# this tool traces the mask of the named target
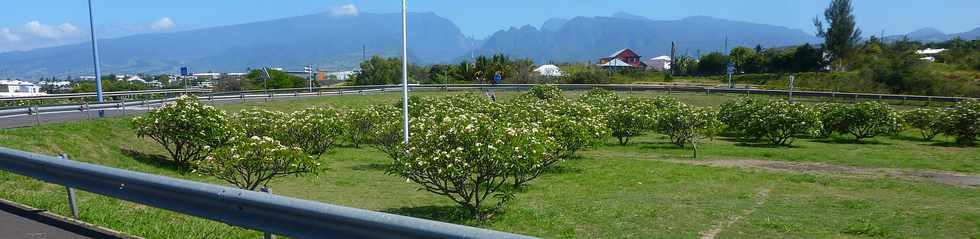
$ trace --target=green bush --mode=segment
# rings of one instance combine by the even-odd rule
[[[538,99],[546,100],[549,99],[557,99],[564,98],[561,89],[554,85],[534,85],[529,91],[526,95],[534,97]]]
[[[614,92],[604,89],[597,88],[590,91],[583,95],[578,98],[577,102],[587,105],[599,110],[601,112],[608,112],[608,110],[614,108],[616,103],[620,100],[620,97]]]
[[[844,121],[849,110],[847,105],[835,103],[821,103],[814,107],[819,115],[822,126],[818,137],[825,138],[829,137],[840,129],[845,129],[847,126]]]
[[[603,70],[591,69],[581,71],[572,73],[571,75],[565,77],[563,81],[569,84],[608,84],[612,81],[609,73]]]
[[[149,137],[163,146],[170,155],[172,160],[180,167],[187,167],[192,162],[204,159],[213,149],[221,147],[229,143],[231,139],[240,134],[229,121],[224,112],[213,107],[201,104],[195,96],[181,96],[175,102],[149,112],[142,116],[135,117],[132,121],[138,137]]]
[[[612,136],[616,137],[621,145],[627,145],[632,138],[643,135],[653,123],[653,117],[650,113],[652,107],[649,102],[640,99],[632,98],[627,98],[615,101],[612,108],[606,111],[606,122],[607,126],[611,131]]]
[[[903,122],[907,125],[918,130],[920,133],[924,141],[929,141],[933,139],[944,130],[945,111],[937,109],[922,108],[908,111],[902,113]]]
[[[717,119],[717,112],[711,110],[706,108],[693,107],[681,104],[682,105],[660,108],[658,110],[652,127],[656,132],[668,136],[671,142],[681,147],[690,143],[694,148],[694,157],[697,158],[697,145],[700,139],[710,137],[717,133],[723,124]]]
[[[373,117],[370,129],[368,130],[365,138],[377,149],[385,153],[390,157],[395,158],[400,152],[400,148],[403,141],[403,133],[402,110],[391,105],[376,105],[369,108],[368,109]]]
[[[956,137],[957,143],[961,145],[975,145],[978,136],[980,136],[980,102],[973,100],[959,102],[952,108],[947,111],[944,118],[944,132],[948,135]]]
[[[504,107],[504,113],[498,118],[512,122],[532,122],[538,125],[556,144],[551,153],[552,157],[546,158],[537,165],[518,172],[514,177],[515,187],[522,187],[529,181],[536,178],[562,161],[570,159],[578,151],[595,145],[610,134],[602,114],[590,106],[566,100],[562,98],[554,98],[546,100],[539,100],[535,98],[521,98],[508,103]]]
[[[862,102],[850,105],[846,105],[834,104],[822,107],[822,111],[825,126],[824,134],[827,128],[834,132],[850,134],[855,137],[857,142],[861,142],[863,139],[872,138],[882,134],[897,133],[901,127],[899,115],[885,103],[875,102]]]
[[[791,145],[794,139],[801,136],[818,136],[823,128],[820,115],[816,110],[804,104],[791,103],[781,100],[763,100],[748,98],[743,98],[723,105],[719,118],[722,122],[727,124],[729,130],[739,133],[745,137],[757,139],[767,138],[772,145]]]
[[[343,115],[343,122],[345,126],[345,136],[354,148],[359,148],[361,144],[368,142],[371,133],[376,125],[376,120],[380,117],[379,113],[371,107],[359,107],[349,111]]]
[[[327,107],[314,107],[291,113],[286,121],[282,122],[282,127],[283,137],[279,140],[286,145],[301,148],[304,152],[317,158],[330,150],[336,140],[344,134],[344,122],[339,112],[334,109]]]
[[[727,126],[726,129],[731,132],[737,134],[742,137],[748,137],[760,140],[762,135],[758,134],[759,130],[752,129],[750,123],[757,110],[762,107],[760,105],[765,101],[758,98],[747,97],[743,97],[733,101],[729,101],[721,105],[719,116],[719,120]]]
[[[253,191],[260,186],[266,186],[271,181],[277,178],[315,172],[320,165],[311,157],[304,153],[298,148],[284,146],[271,137],[251,136],[253,137],[238,137],[229,145],[217,149],[204,159],[194,162],[195,172],[204,175],[216,177],[240,188]]]
[[[406,178],[410,181],[421,185],[423,189],[436,194],[446,196],[468,210],[478,220],[485,219],[484,205],[491,196],[497,196],[502,199],[497,202],[498,207],[513,196],[503,186],[508,184],[516,174],[532,170],[546,160],[551,160],[551,154],[556,146],[554,142],[537,122],[514,122],[498,119],[499,112],[480,112],[465,108],[451,107],[444,107],[414,115],[412,122],[413,136],[409,142],[401,147],[400,153],[394,154],[394,163],[389,172]],[[458,97],[435,100],[443,103],[457,101]],[[485,108],[500,109],[486,104]]]
[[[287,114],[281,112],[265,110],[263,109],[253,108],[239,111],[239,112],[232,115],[231,120],[235,127],[239,129],[247,136],[271,137],[275,139],[281,139],[283,124],[286,122]]]

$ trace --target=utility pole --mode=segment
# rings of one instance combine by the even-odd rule
[[[729,49],[729,39],[726,33],[725,40],[725,53],[729,55],[727,64],[726,65],[726,69],[728,77],[729,84],[729,88],[735,88],[735,82],[733,81],[734,67],[733,60],[732,62],[731,52]]]
[[[90,27],[92,46],[95,76],[96,86],[96,92],[97,102],[100,103],[104,102],[103,95],[103,91],[101,79],[101,73],[97,39],[94,24],[94,12],[92,4],[92,0],[88,0],[89,11],[90,17]],[[98,112],[99,117],[104,117],[105,111],[100,109]]]
[[[402,0],[402,35],[403,39],[402,70],[403,116],[403,135],[405,144],[409,143],[409,113],[408,106],[409,108],[408,87],[408,66],[407,43],[408,45],[407,36],[407,0]]]
[[[675,60],[676,50],[676,46],[675,42],[672,41],[671,46],[670,55],[670,59],[669,68],[670,66],[669,73],[670,71],[670,76],[674,76],[675,70],[675,64],[676,58]]]

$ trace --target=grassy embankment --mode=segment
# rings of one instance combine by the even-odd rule
[[[271,184],[277,194],[335,204],[470,225],[543,237],[612,238],[693,238],[738,214],[741,218],[719,232],[719,238],[858,238],[868,236],[911,238],[980,238],[980,191],[975,188],[962,188],[927,182],[913,182],[900,179],[736,169],[680,164],[664,160],[689,161],[690,150],[667,145],[656,135],[647,135],[628,146],[617,146],[610,140],[604,146],[581,152],[580,158],[565,163],[557,170],[537,180],[489,222],[478,224],[467,219],[449,200],[418,190],[417,186],[383,172],[389,160],[374,149],[341,147],[322,158],[328,167],[315,176],[285,179]],[[980,174],[980,151],[976,148],[951,148],[938,143],[916,141],[912,131],[897,136],[876,138],[865,144],[851,144],[846,137],[823,140],[800,140],[791,148],[758,147],[723,138],[712,140],[701,146],[703,158],[697,160],[743,159],[817,162],[873,168],[893,168],[954,171],[975,175]],[[77,160],[115,167],[213,183],[222,183],[214,179],[177,172],[160,159],[165,152],[152,141],[136,138],[127,118],[111,118],[27,128],[0,130],[0,146],[48,154],[67,153]],[[82,220],[147,238],[258,238],[261,234],[205,220],[86,193],[79,193]],[[63,188],[0,171],[0,197],[66,215],[68,211]],[[397,102],[397,94],[376,96],[349,96],[220,106],[230,111],[251,107],[288,111],[321,104],[344,108],[368,104]],[[731,98],[715,95],[684,94],[675,96],[682,101],[701,106],[716,106]],[[501,93],[505,99],[514,94]]]

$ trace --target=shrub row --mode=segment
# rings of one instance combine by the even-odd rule
[[[924,138],[931,138],[940,133],[956,136],[961,143],[974,143],[980,129],[980,102],[961,102],[951,109],[937,110],[922,109],[899,113],[880,103],[869,102],[850,105],[835,104],[805,105],[776,100],[745,98],[726,103],[718,110],[685,105],[672,98],[662,97],[646,99],[623,97],[607,90],[593,90],[575,100],[566,99],[558,88],[551,86],[536,86],[524,95],[505,103],[497,103],[475,93],[445,97],[413,97],[410,102],[411,141],[403,142],[401,112],[396,105],[375,105],[342,112],[329,108],[315,108],[289,113],[252,109],[229,115],[188,97],[132,120],[139,136],[151,138],[163,145],[176,163],[194,168],[196,172],[217,177],[242,188],[253,190],[277,177],[315,172],[319,164],[315,161],[343,138],[354,146],[369,144],[387,154],[394,161],[387,172],[403,177],[430,192],[448,197],[470,211],[478,219],[484,219],[488,200],[497,198],[497,207],[510,200],[530,182],[574,156],[579,151],[596,145],[612,135],[622,144],[629,144],[631,138],[652,132],[664,135],[668,142],[682,147],[692,144],[696,158],[699,140],[715,135],[724,129],[745,139],[765,140],[774,145],[789,145],[798,137],[828,136],[833,133],[852,134],[859,140],[899,131],[902,122],[922,130]]]
[[[907,127],[920,130],[923,140],[930,140],[942,133],[956,138],[958,144],[971,145],[975,143],[980,125],[980,103],[973,101],[963,101],[948,109],[919,109],[902,112],[896,111],[883,102],[864,102],[853,104],[839,104],[829,103],[812,106],[798,103],[789,103],[782,100],[751,98],[742,98],[722,105],[718,119],[727,126],[728,132],[749,140],[758,140],[767,139],[772,145],[790,145],[796,137],[828,137],[834,134],[850,134],[858,142],[881,135],[894,134]]]

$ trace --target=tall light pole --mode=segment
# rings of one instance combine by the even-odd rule
[[[404,143],[408,144],[409,140],[409,113],[408,109],[409,105],[408,100],[408,71],[407,38],[407,0],[402,0],[402,25],[403,41],[402,70],[403,116],[403,129]]]
[[[103,95],[101,77],[100,62],[99,58],[97,38],[96,36],[94,24],[94,17],[92,4],[92,0],[88,0],[90,19],[90,27],[92,46],[94,66],[96,86],[96,90],[97,102],[102,103],[103,101]],[[104,117],[104,110],[99,110],[98,113],[99,117]]]

